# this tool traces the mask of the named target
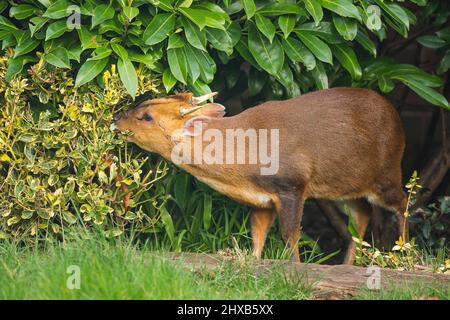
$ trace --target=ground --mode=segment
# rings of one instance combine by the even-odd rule
[[[383,286],[382,290],[370,291],[362,287],[348,296],[324,295],[323,286],[327,287],[331,283],[341,281],[324,268],[343,268],[339,266],[308,265],[308,272],[300,272],[294,267],[286,277],[286,265],[278,262],[266,264],[255,263],[246,256],[216,261],[213,268],[207,263],[202,267],[183,256],[154,251],[144,246],[139,247],[125,240],[108,240],[94,236],[64,245],[57,243],[46,243],[45,247],[27,248],[4,242],[0,246],[0,299],[296,299],[312,299],[335,298],[358,299],[450,299],[450,276],[428,274],[424,279],[419,276],[408,276],[408,284],[397,286]],[[350,272],[357,274],[361,283],[365,283],[364,277],[365,269],[351,266]],[[320,274],[319,280],[309,278],[316,273]],[[344,286],[349,285],[348,280],[341,278]],[[335,269],[342,276],[346,271]],[[322,290],[317,291],[317,287],[321,282]],[[437,281],[429,281],[435,277]]]

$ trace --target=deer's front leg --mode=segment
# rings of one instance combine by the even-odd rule
[[[253,254],[257,259],[261,258],[262,252],[267,234],[274,221],[276,217],[276,213],[271,209],[262,209],[256,208],[252,210],[251,217],[251,228],[253,247]]]

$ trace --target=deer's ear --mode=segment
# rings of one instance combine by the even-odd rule
[[[202,116],[213,117],[218,118],[223,117],[225,114],[225,108],[223,105],[216,103],[210,103],[206,104],[199,110]]]
[[[197,116],[188,120],[184,123],[183,132],[184,136],[196,136],[200,134],[207,126],[210,120],[210,117],[204,116]]]

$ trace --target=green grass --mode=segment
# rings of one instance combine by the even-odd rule
[[[365,290],[360,292],[355,298],[359,300],[408,300],[429,299],[450,300],[450,287],[446,287],[445,285],[438,283],[429,284],[425,284],[418,282],[409,285],[400,287],[398,286],[380,290],[381,291],[373,291]]]
[[[0,299],[296,299],[314,299],[312,286],[306,282],[302,274],[287,278],[276,265],[269,270],[257,269],[251,259],[240,259],[234,263],[223,263],[217,270],[188,271],[182,261],[166,260],[164,251],[158,251],[148,244],[137,245],[122,236],[115,239],[107,239],[98,233],[80,232],[78,238],[73,239],[65,245],[58,241],[47,239],[41,241],[34,247],[13,244],[5,241],[0,242]],[[431,285],[416,284],[405,287],[395,287],[379,291],[361,291],[354,299],[414,299],[427,298],[450,299],[450,288],[444,288],[438,283]],[[73,274],[72,265],[80,268],[80,289],[69,289],[66,282],[72,283]]]
[[[163,259],[163,253],[157,254],[145,248],[137,248],[128,241],[108,240],[95,236],[90,239],[75,241],[65,246],[57,243],[47,244],[45,248],[21,248],[10,243],[0,243],[0,299],[306,299],[312,297],[311,288],[304,284],[302,278],[288,280],[275,269],[258,275],[250,264],[244,263],[240,265],[224,264],[219,270],[212,272],[186,272],[181,262],[177,263]],[[73,265],[78,266],[80,271],[80,289],[68,289],[67,282],[74,273],[68,273],[68,268]]]

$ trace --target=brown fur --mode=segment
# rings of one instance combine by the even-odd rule
[[[366,199],[396,212],[399,219],[399,232],[402,228],[406,201],[402,186],[401,163],[404,147],[404,135],[400,118],[393,106],[384,98],[371,90],[352,88],[334,88],[315,92],[284,101],[271,101],[249,109],[235,116],[223,118],[213,110],[201,109],[184,117],[179,116],[179,106],[190,107],[192,95],[188,93],[143,103],[140,107],[130,111],[116,122],[119,129],[133,131],[132,141],[147,150],[158,153],[169,160],[174,143],[176,130],[182,128],[187,121],[195,116],[208,116],[207,127],[217,129],[223,132],[228,128],[280,129],[280,162],[278,174],[271,176],[260,176],[259,165],[241,164],[196,164],[180,166],[198,178],[229,197],[253,207],[252,230],[254,237],[254,254],[260,258],[265,237],[275,215],[279,216],[282,237],[292,252],[294,260],[298,260],[298,244],[304,201],[309,198],[318,198],[350,201],[358,230],[363,236],[370,218],[370,207]],[[346,263],[353,263],[355,246],[350,244],[346,259]],[[150,112],[153,118],[152,124],[139,120],[144,112]]]

